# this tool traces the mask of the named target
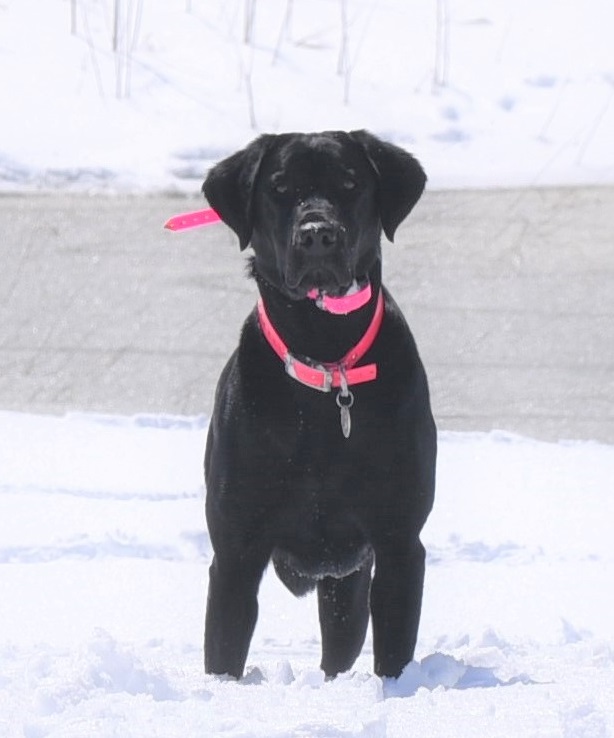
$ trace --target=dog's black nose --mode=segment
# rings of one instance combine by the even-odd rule
[[[309,253],[309,255],[314,257],[327,254],[331,248],[337,243],[338,230],[333,226],[324,222],[310,221],[302,225],[298,228],[297,239],[297,246],[301,249]]]

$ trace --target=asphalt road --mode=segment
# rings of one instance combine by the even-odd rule
[[[435,414],[440,430],[507,430],[544,439],[593,439],[614,444],[614,188],[428,192],[398,233],[395,244],[384,244],[384,276],[409,319],[429,375]],[[244,277],[244,261],[234,237],[222,224],[178,235],[161,229],[168,216],[201,206],[201,201],[162,197],[30,196],[0,196],[0,409],[56,414],[74,410],[129,414],[140,413],[209,414],[217,376],[237,340],[241,322],[255,301],[255,285]]]

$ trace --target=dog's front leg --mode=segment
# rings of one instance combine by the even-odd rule
[[[242,676],[258,613],[257,593],[264,566],[255,566],[253,561],[223,562],[215,555],[209,571],[209,583],[205,627],[205,669],[206,673],[232,676],[238,678]]]
[[[420,541],[416,539],[412,547],[411,542],[393,550],[387,547],[382,550],[376,550],[376,564],[370,600],[373,633],[374,667],[375,673],[380,676],[398,677],[406,665],[413,659],[420,617],[424,579],[425,561],[425,551]]]
[[[369,591],[371,580],[372,557],[355,572],[342,579],[324,578],[318,582],[318,606],[322,637],[322,655],[321,668],[328,677],[332,677],[351,668],[361,651],[365,638],[369,617]]]

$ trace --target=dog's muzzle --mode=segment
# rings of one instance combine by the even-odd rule
[[[304,293],[314,289],[322,290],[336,295],[343,294],[350,286],[354,279],[347,242],[346,229],[335,216],[331,205],[325,202],[314,201],[301,206],[297,209],[288,256],[286,276],[287,285]]]

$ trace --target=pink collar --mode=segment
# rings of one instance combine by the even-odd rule
[[[377,376],[377,365],[373,363],[359,367],[354,366],[371,348],[380,329],[384,313],[384,302],[381,290],[378,295],[375,311],[369,327],[357,344],[338,362],[330,363],[320,363],[313,361],[301,361],[291,353],[267,315],[262,298],[258,302],[258,314],[260,327],[268,343],[284,364],[287,374],[301,383],[324,392],[330,392],[332,388],[341,388],[374,380]]]
[[[181,231],[216,223],[222,221],[219,215],[213,208],[207,208],[201,210],[184,213],[172,217],[164,224],[164,228],[173,231]]]
[[[335,297],[321,293],[317,289],[313,289],[308,293],[307,297],[315,301],[316,305],[321,309],[336,315],[345,315],[359,309],[365,305],[370,301],[372,293],[370,282],[367,282],[366,286],[359,289],[356,280],[351,294]]]

